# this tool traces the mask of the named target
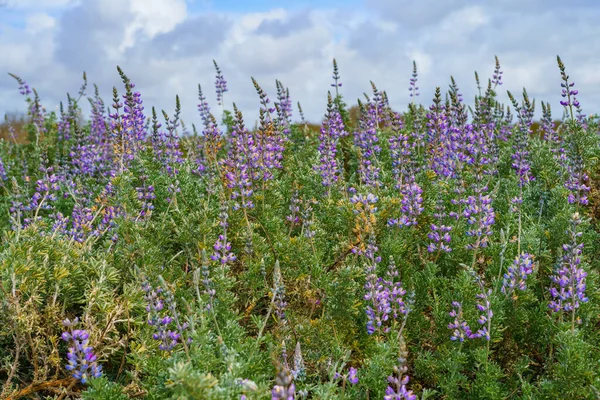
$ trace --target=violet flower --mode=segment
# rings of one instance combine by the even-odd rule
[[[366,185],[375,188],[381,187],[381,183],[379,178],[380,174],[380,168],[376,166],[377,162],[377,155],[381,152],[381,148],[378,144],[377,126],[378,120],[378,109],[376,103],[369,103],[366,113],[359,118],[359,130],[354,133],[354,144],[360,149],[359,160],[359,172],[361,181]]]
[[[359,382],[358,375],[357,377],[358,372],[356,368],[352,367],[350,367],[348,372],[344,374],[341,374],[337,372],[334,375],[334,379],[340,379],[344,382],[343,385],[344,385],[346,381],[352,384],[353,385],[357,384]]]
[[[566,231],[570,239],[570,243],[563,245],[563,253],[562,260],[554,275],[550,277],[551,281],[557,286],[550,287],[550,293],[553,299],[549,304],[549,308],[556,313],[563,311],[566,313],[571,313],[573,329],[575,321],[575,314],[581,303],[586,303],[589,299],[585,296],[587,272],[581,266],[584,243],[578,243],[579,239],[582,235],[578,228],[582,221],[578,212],[572,216],[570,228]]]
[[[137,187],[136,186],[137,198],[140,203],[140,207],[139,218],[148,218],[151,214],[154,209],[153,201],[156,197],[153,185],[147,185],[146,182],[149,176],[145,175],[141,175],[139,178],[141,181],[141,186]]]
[[[258,162],[260,155],[253,136],[245,127],[242,114],[234,104],[235,123],[230,138],[229,136],[230,146],[227,158],[221,162],[224,169],[224,173],[227,186],[231,191],[231,197],[234,201],[233,208],[236,210],[242,208],[253,208],[254,205],[251,199],[254,192],[253,187],[253,183],[256,178],[256,172],[258,169]]]
[[[303,202],[299,198],[298,190],[296,189],[293,193],[290,201],[289,210],[290,214],[286,215],[286,219],[290,224],[290,233],[294,227],[300,220],[299,216],[300,210],[300,204]]]
[[[213,59],[213,63],[217,73],[215,83],[217,98],[217,103],[220,105],[224,104],[223,103],[223,94],[228,91],[227,84],[226,80],[225,80],[221,71],[216,61],[214,60]]]
[[[423,200],[421,195],[423,192],[420,186],[417,183],[405,184],[401,191],[403,195],[401,202],[402,207],[401,208],[402,216],[398,219],[390,219],[388,222],[388,226],[400,226],[398,227],[407,226],[409,227],[417,224],[417,217],[421,214],[424,209],[422,205]]]
[[[437,222],[430,225],[431,232],[427,235],[431,241],[427,248],[428,252],[432,253],[436,251],[448,253],[452,251],[452,249],[449,245],[451,241],[451,237],[450,233],[452,230],[452,226],[444,225],[444,221],[447,216],[443,200],[439,199],[437,200],[434,216]]]
[[[155,327],[156,331],[153,335],[154,340],[160,341],[159,349],[165,351],[170,351],[179,343],[183,343],[183,331],[189,327],[188,323],[180,324],[173,296],[168,290],[166,293],[166,299],[162,297],[163,290],[160,286],[154,289],[147,280],[142,283],[142,289],[145,293],[144,297],[147,303],[146,310],[149,314],[148,325]],[[166,303],[172,317],[163,311],[165,303]],[[174,321],[176,329],[169,328]],[[189,343],[192,338],[188,338]]]
[[[477,309],[482,313],[477,321],[482,327],[475,332],[473,332],[463,315],[462,303],[455,301],[452,302],[452,311],[448,314],[455,319],[447,326],[452,332],[450,339],[454,341],[462,342],[466,339],[484,338],[489,342],[491,339],[490,333],[493,314],[491,307],[490,297],[492,293],[491,289],[486,290],[482,279],[473,272],[474,277],[480,288],[480,292],[476,296],[479,300],[477,303]]]
[[[282,132],[286,137],[290,135],[291,130],[292,104],[289,93],[289,88],[284,88],[283,84],[278,80],[276,80],[277,92],[277,98],[278,100],[275,104],[278,116],[277,119],[277,124],[281,129]]]
[[[211,256],[211,260],[219,262],[223,266],[236,260],[236,256],[231,252],[231,243],[227,241],[228,214],[227,213],[226,208],[222,208],[222,209],[219,215],[219,224],[222,228],[222,234],[220,234],[213,247],[214,251],[213,255]]]
[[[283,368],[280,368],[278,373],[275,379],[275,385],[272,390],[272,400],[294,400],[296,394],[295,389],[295,385],[293,382],[293,377],[290,372]]]
[[[557,56],[557,61],[561,75],[562,83],[561,82],[562,91],[561,96],[566,100],[561,100],[560,103],[570,114],[572,120],[574,120],[573,108],[575,108],[577,115],[577,120],[579,123],[583,123],[585,119],[585,115],[583,115],[581,109],[580,104],[576,96],[578,95],[578,90],[574,89],[574,82],[569,82],[569,77],[565,71],[565,66],[559,56]]]
[[[480,193],[476,196],[469,196],[466,203],[467,205],[463,213],[463,217],[467,219],[467,222],[470,227],[466,232],[467,236],[474,237],[476,242],[465,246],[467,247],[465,248],[475,250],[487,247],[489,241],[489,237],[492,233],[491,227],[492,227],[495,221],[495,214],[490,196]]]
[[[77,317],[73,322],[68,319],[63,320],[63,325],[69,330],[62,333],[62,339],[70,344],[69,350],[67,355],[68,363],[65,368],[72,373],[72,377],[84,384],[91,378],[99,378],[102,374],[102,366],[97,363],[97,358],[93,351],[93,349],[89,344],[89,333],[85,330],[73,329],[79,322]]]
[[[503,283],[501,290],[504,293],[508,296],[512,294],[517,289],[524,291],[527,287],[526,282],[527,278],[533,271],[534,266],[533,261],[533,256],[527,253],[523,253],[516,257],[512,266],[509,267],[507,272],[504,276]]]
[[[318,204],[317,200],[313,199],[305,199],[302,203],[303,207],[301,213],[302,229],[300,234],[307,238],[311,239],[317,234],[313,227],[314,223],[314,213],[312,205]]]
[[[463,342],[467,338],[471,338],[472,334],[472,330],[468,324],[465,320],[463,315],[462,304],[457,301],[452,301],[452,311],[449,312],[449,316],[453,317],[455,319],[448,325],[448,329],[452,330],[452,333],[450,337],[451,341],[456,341]]]
[[[8,176],[6,168],[1,157],[0,158],[0,187],[4,185],[3,181],[4,181],[8,180]]]
[[[512,167],[516,172],[519,179],[521,189],[531,181],[535,180],[535,177],[531,175],[530,171],[529,148],[529,139],[531,132],[531,126],[533,122],[534,110],[534,106],[529,100],[527,92],[523,89],[523,96],[524,98],[522,106],[519,105],[513,95],[508,91],[508,95],[517,113],[519,121],[514,134],[514,143],[513,147],[514,151],[513,155],[511,156],[513,160]]]
[[[372,271],[368,277],[368,281],[364,288],[369,291],[365,294],[364,299],[372,302],[366,309],[368,319],[367,326],[367,332],[372,335],[377,329],[385,333],[389,332],[391,328],[391,324],[401,316],[407,316],[409,309],[404,299],[406,291],[400,282],[394,282],[394,278],[398,275],[395,263],[392,257],[390,258],[387,275],[387,279],[378,278],[373,285],[373,279],[374,271]]]
[[[407,389],[407,384],[409,383],[410,377],[407,375],[408,367],[406,366],[408,353],[404,339],[400,335],[400,345],[398,357],[398,363],[393,368],[394,373],[387,378],[389,384],[386,389],[385,393],[384,400],[416,400],[417,396],[412,391]]]
[[[341,171],[336,159],[337,149],[337,144],[340,137],[347,135],[340,113],[335,109],[332,97],[330,92],[328,92],[328,98],[327,113],[321,128],[319,137],[320,143],[318,150],[319,154],[319,164],[313,168],[320,173],[322,179],[322,183],[327,189],[329,195],[330,192],[329,187],[333,186],[339,179]]]
[[[419,91],[418,93],[419,88],[417,85],[418,78],[417,67],[416,61],[413,60],[413,69],[412,76],[410,80],[409,92],[411,98],[419,96]]]

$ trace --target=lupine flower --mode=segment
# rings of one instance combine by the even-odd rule
[[[574,85],[574,82],[569,82],[569,77],[565,71],[565,66],[559,56],[557,56],[557,61],[561,74],[561,79],[564,81],[561,83],[562,91],[561,95],[564,100],[561,100],[560,103],[564,108],[570,112],[571,119],[575,118],[574,117],[573,108],[575,108],[577,115],[577,119],[579,123],[583,123],[585,119],[585,115],[582,114],[582,112],[579,101],[577,100],[578,90],[573,89]]]
[[[356,205],[356,208],[352,211],[356,214],[364,213],[373,214],[377,212],[377,207],[373,206],[378,202],[378,197],[371,193],[369,193],[365,196],[361,194],[355,195],[350,199],[351,203]]]
[[[452,249],[449,245],[451,241],[450,231],[451,233],[453,227],[443,224],[444,220],[447,215],[445,209],[443,201],[441,199],[436,202],[436,208],[434,213],[434,217],[437,221],[437,223],[432,223],[430,226],[431,231],[428,235],[428,237],[431,241],[427,248],[428,252],[441,251],[448,253],[452,251]]]
[[[104,102],[100,96],[98,87],[94,85],[95,90],[94,99],[89,99],[91,107],[91,115],[89,139],[94,145],[96,164],[94,169],[107,180],[113,155],[113,148],[111,145],[109,135],[109,127],[105,113],[106,108]]]
[[[282,135],[285,130],[284,124],[289,124],[289,120],[286,122],[273,120],[271,115],[277,108],[273,108],[269,106],[270,100],[265,92],[254,78],[252,78],[253,84],[259,96],[261,105],[259,112],[259,129],[255,132],[254,137],[257,153],[257,166],[262,172],[262,176],[257,174],[256,177],[266,181],[273,179],[273,170],[282,168],[281,162],[285,148],[286,136]],[[278,89],[283,91],[283,86],[279,83]],[[280,109],[280,114],[284,111]]]
[[[533,272],[534,265],[533,262],[533,256],[527,253],[523,253],[516,257],[513,263],[513,265],[508,268],[508,272],[504,276],[503,283],[501,291],[509,296],[513,293],[516,288],[522,291],[526,290],[527,285],[526,284],[527,276]]]
[[[397,365],[395,365],[393,369],[394,373],[387,378],[389,384],[386,389],[385,393],[384,400],[416,400],[417,397],[412,390],[408,390],[406,386],[409,382],[410,378],[407,374],[408,369],[406,365],[408,353],[404,339],[400,335],[400,346]]]
[[[421,204],[423,200],[421,196],[423,192],[420,186],[416,183],[404,185],[401,191],[403,195],[402,202],[401,200],[402,208],[401,206],[402,216],[398,219],[391,219],[387,222],[389,226],[408,226],[417,225],[417,218],[424,209]]]
[[[478,310],[483,313],[479,316],[478,323],[482,326],[479,330],[473,334],[473,338],[485,337],[486,341],[490,341],[490,334],[489,329],[491,322],[491,318],[493,317],[493,313],[491,309],[490,298],[492,291],[491,289],[485,290],[483,287],[482,282],[481,285],[482,292],[475,296],[481,301],[477,303]]]
[[[40,214],[40,210],[54,210],[54,205],[52,204],[58,200],[57,194],[60,190],[60,183],[64,182],[64,177],[54,173],[54,167],[45,167],[47,160],[43,160],[40,169],[43,175],[42,178],[36,181],[35,191],[28,203],[17,202],[13,202],[10,211],[14,221],[20,220],[20,215],[26,216],[24,217],[21,228],[25,228],[42,218]]]
[[[216,61],[214,60],[213,59],[213,63],[217,73],[215,83],[217,98],[217,104],[222,105],[223,98],[223,94],[228,91],[227,84],[226,80],[225,80],[221,71]]]
[[[402,315],[407,316],[409,309],[405,302],[404,297],[406,291],[400,282],[394,282],[394,277],[398,276],[395,263],[391,256],[387,274],[387,279],[377,278],[375,285],[369,282],[364,287],[369,290],[364,297],[366,301],[371,301],[371,305],[367,306],[367,315],[368,319],[367,328],[368,333],[371,334],[377,330],[381,330],[385,333],[390,332],[390,325]]]
[[[227,241],[227,232],[228,222],[227,224],[228,215],[226,209],[223,207],[219,215],[220,225],[223,229],[223,233],[220,234],[213,247],[214,251],[213,255],[211,256],[211,260],[219,262],[222,266],[223,265],[230,263],[236,260],[235,255],[231,251],[231,243]]]
[[[214,300],[216,295],[216,291],[214,287],[214,284],[210,276],[210,271],[209,264],[207,258],[206,252],[203,248],[202,253],[202,265],[201,270],[194,271],[193,279],[195,287],[198,287],[200,282],[200,273],[202,276],[202,284],[204,287],[203,293],[208,296],[208,303],[206,306],[206,310],[210,313],[214,312]]]
[[[139,151],[143,149],[145,140],[147,135],[141,97],[140,93],[133,90],[135,86],[118,66],[117,69],[125,85],[126,93],[123,95],[124,103],[120,103],[117,88],[113,88],[113,105],[114,113],[108,115],[111,119],[110,128],[111,135],[114,140],[115,155],[117,158],[119,171],[123,171],[128,167]],[[123,107],[123,115],[118,111]]]
[[[338,88],[342,86],[342,83],[340,82],[340,78],[338,66],[335,57],[333,60],[333,77],[334,83],[331,84],[331,87],[334,87],[336,90],[336,96],[340,95],[338,94]]]
[[[367,103],[364,107],[359,101],[359,108],[362,110],[361,117],[370,118],[374,117],[374,124],[376,128],[379,128],[379,124],[383,122],[386,123],[386,127],[389,123],[389,121],[386,121],[388,113],[389,107],[389,101],[385,92],[379,91],[373,81],[370,81],[373,93],[373,97],[374,98],[370,99],[365,95],[367,99]]]
[[[298,223],[300,220],[299,214],[301,201],[298,196],[298,190],[295,190],[292,195],[290,202],[289,209],[290,214],[286,216],[286,220],[290,223],[290,232],[292,231],[296,223]]]
[[[412,76],[410,80],[409,92],[411,98],[419,96],[419,91],[418,93],[419,88],[417,85],[418,78],[417,67],[416,61],[413,61],[413,69]]]
[[[379,199],[374,195],[370,193],[365,196],[361,194],[357,195],[353,195],[350,202],[356,206],[353,211],[356,216],[356,225],[353,231],[355,232],[357,239],[357,243],[353,245],[351,252],[358,255],[364,255],[366,242],[373,239],[374,231],[376,223],[376,213],[378,209],[375,205]]]
[[[542,117],[540,121],[540,125],[543,133],[543,139],[549,143],[551,152],[555,154],[555,158],[560,159],[561,139],[556,130],[556,124],[553,122],[551,108],[550,104],[547,104],[541,101],[542,111]]]
[[[414,149],[417,145],[411,141],[411,136],[402,132],[404,125],[399,113],[393,111],[392,116],[392,124],[391,128],[393,133],[389,140],[392,162],[392,169],[396,182],[395,188],[400,189],[406,184],[413,183],[415,179],[416,163],[414,157]]]
[[[287,322],[286,319],[285,310],[287,306],[287,302],[285,300],[285,286],[282,277],[278,259],[275,263],[273,274],[273,282],[275,313],[281,325],[285,326]]]
[[[302,354],[300,342],[298,341],[295,348],[293,362],[294,367],[291,372],[294,379],[301,381],[305,378],[306,372]]]
[[[491,307],[490,298],[492,291],[491,289],[486,290],[482,279],[473,273],[475,280],[480,288],[480,292],[476,296],[479,300],[477,304],[477,309],[482,313],[477,321],[482,327],[474,333],[464,318],[461,302],[452,301],[452,311],[448,314],[455,319],[447,326],[452,332],[450,340],[462,342],[466,339],[484,338],[489,342],[491,338],[490,335],[491,321],[493,314]]]
[[[446,112],[445,107],[442,103],[440,87],[437,87],[433,101],[433,103],[429,108],[429,113],[427,113],[427,142],[429,147],[430,159],[430,167],[436,174],[447,178],[453,176],[456,168],[455,163],[455,152],[454,144],[458,142],[451,139],[455,138],[450,134],[448,119]]]
[[[142,283],[142,290],[146,293],[144,297],[147,303],[146,310],[149,314],[148,324],[156,328],[156,333],[153,334],[153,339],[161,342],[158,349],[165,351],[170,351],[179,343],[183,343],[183,331],[189,327],[188,323],[180,324],[176,309],[174,299],[170,291],[166,291],[166,299],[162,298],[163,289],[159,286],[154,290],[147,280]],[[164,308],[165,302],[172,316],[162,312]],[[175,321],[176,329],[174,330],[170,329],[170,325]],[[192,338],[188,338],[189,343]]]
[[[340,168],[336,159],[337,149],[337,144],[340,137],[347,135],[341,116],[334,106],[333,100],[330,92],[328,92],[328,110],[321,128],[319,137],[320,143],[318,150],[319,152],[319,164],[313,168],[320,173],[322,180],[322,184],[327,188],[329,194],[329,187],[334,185],[338,181],[340,173]]]
[[[334,376],[334,379],[340,379],[344,381],[348,381],[350,383],[354,385],[358,383],[359,380],[357,376],[358,372],[356,368],[352,367],[350,367],[348,373],[344,374],[339,374],[341,373],[336,372]]]
[[[567,231],[570,238],[570,243],[563,245],[563,253],[562,260],[554,275],[550,278],[556,286],[550,287],[550,293],[553,299],[549,304],[549,308],[556,313],[563,311],[572,314],[572,321],[575,322],[575,312],[579,308],[581,303],[585,303],[589,300],[585,293],[587,272],[581,267],[582,255],[584,244],[577,242],[582,235],[578,230],[578,226],[582,223],[579,213],[575,213],[571,220],[571,225]]]
[[[6,168],[1,157],[0,158],[0,186],[4,186],[3,181],[4,181],[8,180],[8,176]]]
[[[290,134],[290,130],[292,113],[292,104],[289,93],[289,89],[284,87],[282,83],[278,80],[276,80],[277,92],[277,98],[278,100],[275,104],[278,116],[277,119],[277,124],[281,129],[283,133],[286,137]]]
[[[459,340],[457,341],[462,342],[467,338],[471,338],[472,334],[472,331],[470,327],[463,317],[462,304],[456,301],[452,301],[452,311],[448,314],[455,319],[447,327],[453,331],[450,338],[453,341]]]
[[[314,198],[309,200],[305,200],[302,202],[303,208],[301,212],[302,228],[302,235],[307,238],[310,239],[314,237],[317,231],[313,230],[314,220],[313,209],[312,205],[319,203]]]
[[[348,374],[348,381],[352,384],[356,384],[358,383],[357,370],[356,368],[351,367]]]
[[[85,330],[73,329],[79,322],[77,317],[73,322],[68,319],[63,320],[63,325],[69,330],[62,333],[62,339],[70,344],[69,350],[67,355],[68,363],[65,368],[72,373],[73,378],[85,384],[91,378],[99,378],[102,374],[102,366],[97,363],[97,358],[93,351],[93,349],[89,344],[89,333]]]
[[[279,368],[279,371],[275,379],[275,385],[272,390],[272,400],[294,400],[296,395],[295,390],[295,385],[293,382],[293,376],[287,370],[283,368]]]
[[[153,201],[156,197],[153,185],[146,185],[147,175],[141,175],[139,178],[142,182],[141,186],[137,187],[136,186],[137,198],[140,203],[140,208],[139,217],[144,218],[149,217],[154,209]]]
[[[242,208],[254,208],[251,198],[253,194],[253,182],[255,179],[255,172],[258,168],[258,164],[259,154],[252,135],[245,127],[242,114],[234,103],[235,124],[230,137],[230,148],[227,158],[221,162],[224,169],[224,174],[228,188],[231,189],[231,197],[234,201],[233,208],[236,210]]]
[[[501,71],[500,63],[498,58],[499,57],[495,56],[495,69],[492,78],[492,83],[494,86],[498,86],[503,84],[502,81],[502,77],[503,71]]]
[[[585,183],[589,182],[589,176],[583,170],[584,167],[582,158],[580,154],[570,150],[570,155],[566,161],[566,174],[567,178],[564,185],[570,192],[568,196],[568,201],[570,204],[587,205],[589,201],[588,200],[587,194],[590,190],[590,186]]]
[[[476,239],[475,243],[466,245],[466,249],[473,249],[484,248],[488,246],[489,237],[492,233],[491,227],[492,227],[495,221],[495,214],[490,196],[479,193],[477,196],[469,196],[466,202],[467,206],[463,213],[463,217],[466,218],[470,227],[466,234]]]
[[[528,97],[527,92],[523,89],[523,105],[520,107],[516,100],[512,94],[508,92],[509,97],[517,113],[519,121],[515,133],[515,141],[513,146],[514,152],[512,156],[513,162],[512,167],[516,172],[520,182],[521,187],[535,179],[530,172],[529,149],[529,140],[534,113],[534,108]]]
[[[465,105],[463,101],[463,96],[461,92],[460,94],[459,88],[453,76],[451,80],[450,88],[448,93],[451,101],[450,102],[446,109],[447,114],[449,118],[449,122],[451,126],[456,127],[461,127],[465,126],[468,119],[467,107]]]
[[[209,105],[204,96],[200,85],[198,85],[198,93],[199,99],[198,110],[203,123],[202,135],[199,139],[198,144],[198,153],[195,160],[197,167],[194,173],[201,174],[206,168],[205,162],[207,161],[212,168],[216,169],[217,165],[217,154],[222,145],[223,134],[219,128],[217,121],[213,114],[210,111]]]
[[[381,152],[381,148],[378,144],[377,125],[379,116],[377,103],[368,103],[367,112],[363,113],[359,119],[359,130],[354,133],[354,143],[360,150],[359,171],[361,180],[365,185],[376,188],[382,186],[379,178],[380,168],[376,166],[377,162],[377,155]],[[373,86],[375,91],[377,89]]]
[[[28,104],[28,114],[32,117],[32,121],[34,126],[36,130],[36,140],[38,140],[42,133],[47,133],[46,127],[44,126],[45,116],[45,109],[41,106],[40,101],[38,94],[35,89],[30,89],[29,85],[21,78],[11,73],[8,74],[15,79],[19,84],[19,90],[20,94],[26,96],[26,100]],[[29,95],[32,93],[34,94],[34,99],[32,100]]]
[[[304,118],[304,113],[301,106],[300,102],[297,102],[297,105],[300,117],[301,117],[301,121],[302,123],[306,123],[305,116]]]

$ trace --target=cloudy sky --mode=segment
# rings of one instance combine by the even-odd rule
[[[25,105],[9,72],[17,74],[38,90],[43,103],[48,110],[54,110],[67,93],[76,94],[81,83],[82,72],[86,70],[89,81],[98,85],[106,103],[110,103],[112,86],[124,91],[115,66],[121,66],[140,91],[147,113],[153,105],[172,114],[176,93],[181,97],[184,121],[188,124],[197,123],[197,85],[201,84],[213,110],[218,108],[215,103],[213,58],[218,62],[228,82],[229,92],[224,96],[228,107],[235,101],[250,125],[256,120],[259,103],[250,78],[254,77],[273,99],[276,95],[275,78],[289,88],[293,103],[300,102],[308,119],[319,122],[324,112],[327,92],[330,88],[332,59],[337,59],[343,84],[342,93],[350,104],[370,90],[370,80],[387,92],[393,108],[402,109],[409,103],[408,88],[413,59],[417,62],[419,73],[420,101],[429,106],[436,86],[447,88],[452,74],[468,100],[475,93],[474,70],[487,81],[494,69],[494,55],[498,55],[504,71],[501,98],[506,99],[506,89],[519,94],[525,86],[532,97],[552,103],[555,116],[560,117],[560,78],[555,55],[560,54],[572,79],[580,91],[580,101],[587,114],[599,113],[600,108],[600,3],[596,0],[418,0],[178,0],[0,0],[0,113],[24,111]]]

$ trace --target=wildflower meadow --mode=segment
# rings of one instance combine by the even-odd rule
[[[282,81],[276,80],[277,93],[267,93],[253,77],[259,121],[247,121],[228,93],[227,70],[214,62],[215,77],[198,85],[198,125],[183,123],[179,98],[174,98],[172,110],[158,110],[145,104],[132,76],[117,66],[122,83],[108,100],[100,97],[98,86],[89,86],[85,73],[79,93],[67,95],[57,112],[47,112],[38,93],[20,76],[11,74],[28,115],[19,125],[7,118],[0,133],[0,399],[274,399],[600,399],[600,293],[598,283],[600,252],[600,118],[583,112],[576,78],[557,57],[555,89],[563,95],[559,105],[502,90],[504,75],[498,57],[485,75],[474,74],[479,93],[472,99],[464,99],[455,78],[440,82],[434,93],[420,93],[417,63],[406,74],[408,109],[392,110],[382,82],[371,82],[372,91],[356,101],[344,98],[343,68],[333,60],[331,84],[315,102],[325,105],[320,126],[305,121],[301,107]],[[218,104],[209,104],[204,94],[216,90]],[[89,102],[90,115],[81,108]]]

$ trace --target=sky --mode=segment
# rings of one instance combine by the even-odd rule
[[[106,104],[111,104],[113,86],[123,95],[124,89],[116,68],[120,66],[141,93],[147,116],[152,106],[173,115],[176,95],[180,95],[183,121],[188,125],[201,125],[197,109],[199,83],[214,113],[220,115],[221,107],[216,104],[214,59],[218,62],[230,89],[225,95],[225,107],[231,110],[233,101],[243,113],[248,126],[253,126],[258,116],[259,99],[250,79],[254,77],[273,101],[276,97],[275,80],[280,80],[289,90],[294,105],[300,101],[307,120],[320,122],[326,110],[327,91],[332,89],[332,60],[336,57],[343,85],[340,91],[349,105],[371,91],[370,80],[387,92],[392,108],[403,111],[411,100],[408,90],[414,60],[418,65],[419,102],[429,107],[437,86],[447,89],[453,75],[468,103],[477,92],[474,71],[486,85],[494,70],[494,55],[498,56],[502,67],[504,84],[499,88],[500,99],[508,104],[507,89],[520,98],[524,86],[531,97],[551,104],[555,118],[562,116],[560,78],[555,56],[560,55],[579,92],[579,99],[585,114],[599,114],[600,104],[600,2],[596,0],[418,0],[133,0],[0,0],[0,115],[27,111],[16,81],[7,74],[17,74],[35,88],[48,111],[57,110],[60,101],[66,102],[67,93],[76,96],[85,70],[89,82],[88,95],[93,93],[92,83],[96,83]],[[296,107],[293,119],[300,120]]]

